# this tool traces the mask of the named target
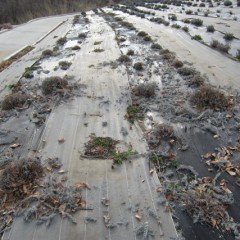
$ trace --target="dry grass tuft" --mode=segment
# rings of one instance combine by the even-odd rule
[[[198,75],[196,75],[192,77],[189,81],[189,85],[192,87],[199,87],[204,85],[205,80],[202,76]]]
[[[10,110],[16,108],[21,108],[26,102],[28,98],[29,97],[25,94],[19,93],[12,93],[14,94],[7,95],[4,99],[2,103],[2,109],[5,110]]]
[[[183,67],[183,62],[177,59],[175,60],[174,60],[172,64],[175,68],[179,68]]]
[[[126,62],[130,62],[132,60],[126,55],[121,55],[118,59],[118,61],[122,63]],[[133,53],[134,55],[134,52]],[[129,54],[128,53],[128,55],[129,55]]]
[[[201,88],[191,95],[190,101],[192,105],[196,105],[198,109],[207,109],[220,110],[224,110],[228,109],[230,105],[229,98],[222,92],[209,86],[202,86]]]
[[[145,84],[141,84],[137,86],[133,89],[133,93],[137,96],[142,96],[148,98],[155,96],[156,84],[157,83],[147,83]]]
[[[36,159],[22,159],[20,160],[14,161],[7,165],[5,169],[4,169],[0,178],[0,187],[2,191],[3,191],[5,195],[6,193],[8,198],[11,198],[11,200],[18,199],[22,199],[28,195],[29,195],[29,193],[33,191],[38,180],[43,177],[43,168],[40,161]]]
[[[53,93],[58,91],[59,90],[65,89],[68,85],[68,81],[64,78],[63,78],[56,76],[54,77],[50,77],[45,79],[42,84],[42,91],[45,95]]]
[[[136,62],[133,66],[134,69],[138,71],[144,70],[143,69],[143,63],[141,62]]]
[[[0,62],[0,72],[1,72],[8,67],[14,62],[16,61],[28,53],[35,48],[31,46],[28,46],[21,51],[16,54],[7,60]]]

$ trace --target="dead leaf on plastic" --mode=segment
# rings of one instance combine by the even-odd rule
[[[204,177],[202,179],[203,184],[204,183],[211,183],[212,182],[212,178],[208,176]]]
[[[110,219],[111,219],[109,215],[105,215],[103,216],[104,222],[105,224],[109,223]]]
[[[79,199],[79,206],[82,208],[86,208],[86,201],[84,201],[81,199]]]
[[[227,168],[226,171],[229,175],[234,176],[236,176],[236,172],[234,168]]]
[[[235,151],[233,150],[237,150],[237,147],[228,146],[229,149]]]
[[[46,166],[46,168],[48,172],[52,172],[52,168],[48,166],[47,168]]]
[[[142,218],[139,212],[137,211],[135,215],[135,218],[139,221],[141,221]]]
[[[221,180],[220,185],[222,189],[226,192],[230,194],[233,193],[231,191],[227,186],[227,184],[225,180]]]
[[[63,204],[61,206],[60,204],[59,210],[60,214],[65,215],[66,206],[67,205]]]
[[[215,220],[212,216],[210,219],[210,220],[213,227],[217,227],[217,223],[216,218]]]
[[[65,139],[64,138],[60,138],[59,140],[58,138],[58,143],[64,143],[65,141]]]
[[[18,143],[16,143],[11,145],[10,144],[10,148],[14,149],[20,147],[22,145]]]
[[[206,159],[206,164],[209,166],[213,165],[215,166],[219,166],[221,171],[226,171],[229,175],[234,176],[239,175],[240,177],[240,166],[239,164],[235,164],[230,161],[234,151],[238,150],[237,149],[236,147],[226,146],[224,146],[219,149],[217,153],[216,152],[212,153],[210,152],[202,156],[203,159]]]
[[[176,159],[176,154],[172,151],[171,150],[168,152],[168,156],[171,158]]]
[[[74,186],[78,189],[85,188],[86,188],[90,190],[91,189],[89,185],[90,184],[88,184],[84,182],[77,182],[77,184],[76,182]]]

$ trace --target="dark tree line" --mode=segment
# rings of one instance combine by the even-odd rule
[[[17,24],[25,22],[31,19],[43,16],[47,16],[57,14],[67,13],[79,11],[83,11],[98,7],[100,7],[113,2],[117,0],[110,1],[112,0],[0,0],[0,24],[9,22],[13,24]]]

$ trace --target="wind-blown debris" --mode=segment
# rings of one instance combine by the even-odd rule
[[[0,177],[0,232],[2,232],[12,224],[14,218],[23,215],[24,220],[28,222],[36,220],[38,225],[44,223],[49,227],[54,217],[58,215],[65,217],[75,223],[77,222],[73,217],[74,213],[80,210],[93,210],[86,208],[86,204],[81,195],[81,189],[74,186],[65,186],[58,173],[59,169],[61,165],[58,158],[49,158],[46,162],[46,167],[44,167],[39,159],[23,159],[10,162],[7,164]]]
[[[222,147],[218,149],[214,152],[210,152],[202,156],[208,166],[213,166],[218,169],[218,170],[227,172],[229,175],[234,176],[240,176],[240,165],[239,163],[235,163],[230,161],[233,154],[237,149],[237,147],[233,147],[227,146],[226,147]]]
[[[179,204],[182,208],[184,210],[192,217],[194,222],[207,223],[218,229],[228,230],[230,225],[232,224],[232,219],[230,219],[226,210],[229,205],[233,204],[233,194],[227,190],[226,183],[222,181],[220,182],[220,186],[215,185],[219,174],[213,179],[209,177],[204,177],[200,179],[194,180],[189,182],[187,186],[179,186],[172,191],[172,200]]]

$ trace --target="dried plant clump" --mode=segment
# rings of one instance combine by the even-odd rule
[[[189,85],[192,87],[199,87],[204,85],[205,80],[202,76],[198,75],[196,75],[192,77],[189,81]]]
[[[120,42],[125,42],[126,40],[126,38],[125,37],[124,37],[117,38],[117,41]]]
[[[119,22],[123,21],[124,20],[120,17],[115,17],[114,19]]]
[[[175,58],[175,53],[171,52],[167,52],[169,53],[165,53],[161,55],[162,57],[162,59],[169,61],[173,61]]]
[[[220,110],[224,110],[228,109],[230,105],[229,100],[229,98],[225,96],[226,95],[222,92],[209,86],[202,86],[201,88],[194,93],[192,95],[190,99],[191,104],[197,106],[197,108],[202,109],[200,110],[207,109]]]
[[[157,87],[156,83],[147,83],[145,84],[141,84],[136,87],[133,89],[133,93],[137,96],[142,96],[148,98],[155,96],[156,85]]]
[[[135,28],[132,23],[130,23],[126,21],[122,21],[121,23],[123,23],[121,24],[131,30],[135,30]]]
[[[117,165],[124,163],[122,162],[128,160],[129,157],[135,153],[132,150],[132,148],[130,148],[126,151],[122,152],[113,151],[112,153],[113,163],[113,167],[114,165],[115,164],[119,164]]]
[[[7,95],[4,99],[2,103],[2,109],[5,110],[10,110],[15,108],[19,108],[23,107],[23,106],[26,102],[28,98],[29,97],[25,94],[19,93],[12,93],[14,94]]]
[[[34,72],[33,74],[34,67],[32,66],[33,67],[29,67],[25,68],[25,73],[24,71],[23,77],[30,79],[34,77]]]
[[[228,191],[225,181],[220,181],[221,187],[216,185],[216,180],[217,176],[213,179],[207,176],[197,180],[191,182],[185,187],[180,187],[176,190],[172,191],[172,199],[178,203],[192,218],[194,222],[197,222],[202,224],[206,223],[217,229],[221,228],[225,230],[235,230],[230,226],[234,225],[226,209],[234,202],[232,193]]]
[[[134,50],[130,49],[129,49],[127,53],[128,56],[133,56],[134,54]]]
[[[130,62],[132,60],[126,55],[121,55],[118,59],[118,61],[122,63],[126,62]]]
[[[152,49],[161,50],[162,49],[161,45],[157,43],[153,43],[151,47]]]
[[[183,26],[182,29],[183,31],[188,32],[189,32],[189,28],[187,26]]]
[[[169,138],[174,136],[174,132],[173,127],[168,124],[165,124],[164,123],[156,125],[153,131],[154,135],[158,137],[158,138],[165,139],[169,139]]]
[[[72,23],[73,25],[78,24],[80,19],[80,15],[75,15]]]
[[[175,68],[179,68],[183,67],[183,62],[177,59],[175,60],[174,60],[172,64]]]
[[[196,26],[202,26],[203,25],[203,21],[200,19],[195,19],[195,18],[191,20],[191,24],[192,24]]]
[[[163,140],[167,141],[171,139],[176,139],[174,135],[174,132],[173,127],[168,124],[163,123],[155,126],[153,130],[148,136],[147,140],[149,145],[151,149],[155,149],[159,147],[161,145],[161,141]]]
[[[199,34],[192,36],[193,41],[194,40],[201,41],[202,39],[201,35],[197,35]]]
[[[188,15],[191,15],[192,14],[192,10],[187,10],[184,12]],[[190,20],[188,19],[187,19],[186,18],[184,22],[186,23],[186,19],[187,20],[189,21],[188,24],[189,22],[190,24]]]
[[[54,217],[58,215],[67,218],[73,223],[77,223],[73,216],[74,213],[82,209],[87,210],[85,201],[81,198],[81,188],[88,188],[88,184],[80,182],[68,187],[64,185],[67,177],[64,173],[58,158],[51,159],[43,166],[39,159],[23,159],[9,162],[3,171],[0,176],[0,229],[1,233],[11,226],[14,217],[22,215],[25,222],[36,221],[38,225],[44,223],[48,227],[51,223]],[[48,177],[45,180],[44,177]],[[59,175],[59,180],[57,175]]]
[[[99,52],[104,52],[104,49],[99,48],[97,48],[93,50],[95,51],[93,52],[101,53]]]
[[[135,70],[139,71],[143,70],[143,63],[142,62],[138,62],[134,64],[133,67]]]
[[[228,53],[228,52],[230,49],[230,48],[229,44],[223,44],[221,43],[217,40],[213,40],[211,43],[211,47],[214,48],[215,48],[221,51],[221,52]]]
[[[232,1],[228,0],[225,0],[224,2],[224,6],[231,6],[232,5]]]
[[[12,23],[2,23],[4,24],[0,24],[0,30],[7,29],[11,29],[14,27],[10,24]]]
[[[178,73],[183,76],[190,76],[195,74],[196,72],[197,71],[193,68],[187,67],[182,67],[178,69]]]
[[[148,42],[152,40],[150,36],[146,35],[148,36],[146,36],[142,39],[144,39],[144,41]]]
[[[68,82],[65,78],[61,78],[61,77],[56,76],[54,77],[50,77],[45,79],[42,83],[42,91],[45,95],[53,93],[64,89],[68,86]]]
[[[173,21],[177,21],[177,16],[174,14],[169,14],[168,17],[168,19]]]
[[[170,26],[173,28],[180,29],[181,27],[179,24],[175,23]]]
[[[61,46],[65,44],[67,42],[67,38],[65,37],[61,37],[63,38],[59,38],[57,41],[57,44]]]
[[[49,49],[47,49],[43,51],[42,54],[43,57],[49,57],[53,55],[53,51]]]
[[[70,62],[65,61],[61,61],[60,60],[59,65],[62,70],[66,70],[70,67],[72,63]]]
[[[4,169],[0,178],[0,187],[3,192],[9,197],[11,197],[12,202],[16,199],[22,199],[27,196],[30,192],[34,190],[35,186],[37,183],[37,181],[43,177],[43,168],[40,161],[36,159],[20,159],[22,160],[17,160],[12,162],[8,165]]]
[[[174,156],[168,156],[160,155],[155,153],[150,156],[150,161],[155,165],[157,172],[159,172],[163,173],[164,170],[169,169],[176,169],[180,164],[175,158]]]

